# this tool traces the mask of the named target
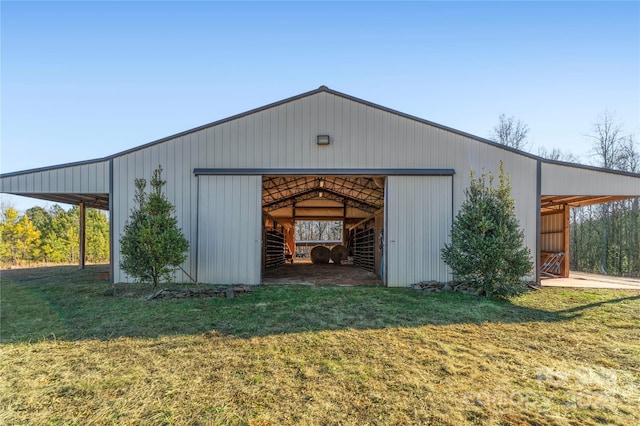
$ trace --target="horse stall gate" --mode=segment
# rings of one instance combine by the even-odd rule
[[[368,228],[366,229],[355,232],[353,240],[354,242],[353,248],[354,264],[359,267],[372,272],[375,272],[375,228]]]
[[[263,232],[263,270],[271,269],[279,267],[285,264],[286,260],[285,239],[285,230],[283,226],[271,218],[266,217],[262,220],[264,221]]]

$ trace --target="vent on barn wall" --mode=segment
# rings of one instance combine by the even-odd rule
[[[330,136],[328,135],[318,135],[317,138],[317,145],[329,145],[330,143]]]

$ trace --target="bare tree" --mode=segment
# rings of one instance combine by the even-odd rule
[[[296,240],[334,240],[342,238],[342,221],[333,221],[319,220],[315,221],[311,220],[296,221]]]
[[[633,135],[629,135],[624,138],[620,152],[620,163],[621,169],[627,171],[636,173],[640,172],[640,153],[637,148]]]
[[[570,162],[577,162],[580,160],[575,155],[569,152],[564,152],[559,149],[555,148],[548,152],[545,148],[541,147],[538,150],[538,156],[552,160]]]
[[[325,239],[325,233],[329,228],[329,222],[325,221],[316,221],[315,228],[317,232],[318,239],[321,240]]]
[[[617,123],[614,115],[606,110],[592,126],[593,134],[587,136],[593,140],[593,154],[597,159],[599,166],[611,169],[621,169],[624,165],[625,143],[629,136],[623,135],[621,125]]]
[[[627,263],[635,263],[640,256],[637,245],[639,231],[637,222],[631,218],[637,217],[638,199],[629,201],[605,203],[598,206],[599,213],[601,244],[600,258],[600,270],[606,274],[614,268],[617,262],[617,272],[622,275],[623,267],[623,250],[628,259]],[[640,163],[640,155],[636,148],[633,136],[624,134],[622,127],[615,119],[615,115],[606,110],[593,125],[592,134],[587,136],[593,141],[593,155],[596,159],[598,165],[604,168],[638,172]],[[624,232],[622,228],[628,228]]]
[[[512,116],[508,117],[504,114],[499,115],[499,123],[494,128],[490,138],[492,141],[520,150],[526,150],[528,144],[527,137],[529,130],[528,126],[520,120]]]

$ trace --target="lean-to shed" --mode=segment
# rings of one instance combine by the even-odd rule
[[[132,280],[120,268],[119,239],[133,204],[134,178],[150,179],[152,171],[160,165],[164,171],[167,198],[175,205],[178,222],[191,245],[183,270],[200,282],[260,284],[264,268],[281,266],[288,252],[295,257],[292,227],[298,219],[337,220],[344,222],[344,245],[348,245],[356,264],[378,273],[388,286],[406,286],[425,280],[449,281],[451,273],[440,257],[440,250],[448,240],[452,221],[464,198],[464,191],[469,183],[469,169],[497,172],[501,161],[510,177],[517,216],[537,265],[549,253],[569,253],[568,220],[570,207],[640,196],[640,175],[542,159],[475,136],[349,96],[324,87],[100,159],[0,175],[0,192],[109,210],[111,229],[111,278],[115,283]],[[566,255],[555,271],[560,275],[569,274]],[[176,281],[189,281],[185,273],[177,272]],[[539,279],[539,267],[530,279]]]

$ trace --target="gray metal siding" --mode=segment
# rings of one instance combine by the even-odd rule
[[[199,232],[198,249],[198,278],[200,282],[219,284],[259,284],[261,277],[260,273],[261,233],[261,178],[257,176],[204,176],[199,178],[199,204],[198,225]]]
[[[7,176],[0,178],[0,192],[4,193],[25,194],[40,193],[63,194],[68,193],[91,194],[107,194],[109,190],[109,160],[100,162],[40,170]]]
[[[542,162],[542,195],[575,195],[614,196],[640,196],[640,178],[632,176],[628,176],[590,169],[585,169],[557,164],[546,163]]]
[[[119,154],[107,159],[11,174],[0,178],[1,193],[109,193],[109,159],[113,161],[112,217],[114,233],[114,281],[127,281],[118,266],[119,236],[133,205],[133,179],[141,177],[150,178],[152,170],[161,164],[165,170],[167,196],[175,206],[179,224],[193,245],[197,240],[197,178],[193,174],[194,169],[244,168],[265,169],[454,169],[457,173],[453,181],[453,213],[457,212],[464,199],[464,191],[469,183],[468,171],[470,167],[478,174],[485,170],[497,174],[500,161],[504,161],[505,171],[510,175],[517,216],[525,233],[525,244],[536,254],[539,216],[536,165],[538,158],[496,146],[469,135],[327,90],[319,90],[177,135]],[[595,170],[582,169],[545,161],[541,167],[541,195],[623,195],[640,196],[640,179],[636,176],[622,176]],[[195,274],[196,258],[193,246],[184,267],[191,274]],[[332,138],[330,146],[317,146],[316,139],[317,134],[328,134]],[[187,277],[179,272],[176,281],[187,281]]]
[[[191,173],[191,166],[198,156],[198,150],[181,144],[198,135],[187,135],[169,143],[157,145],[122,156],[113,159],[113,217],[114,263],[114,282],[129,282],[133,281],[119,267],[120,259],[118,255],[120,248],[119,240],[134,205],[135,179],[142,178],[147,179],[147,189],[150,189],[150,181],[153,171],[160,165],[163,169],[162,178],[167,182],[164,188],[167,199],[175,206],[175,213],[179,226],[190,243],[190,248],[186,261],[182,266],[190,276],[195,277],[196,269],[195,247],[197,228],[196,218],[197,178]],[[175,282],[188,282],[190,278],[179,270],[175,276]]]
[[[184,135],[114,158],[114,222],[116,254],[119,247],[117,240],[132,206],[133,194],[133,180],[138,177],[150,178],[151,171],[161,164],[165,170],[166,190],[168,198],[175,206],[179,223],[192,245],[197,241],[196,217],[197,187],[193,170],[197,168],[312,169],[455,169],[453,196],[454,213],[464,200],[464,191],[469,181],[468,171],[471,166],[476,173],[482,173],[483,167],[497,175],[500,160],[504,161],[505,171],[511,175],[517,214],[525,231],[527,245],[535,254],[536,246],[536,160],[445,130],[325,92],[312,95]],[[317,134],[328,134],[332,137],[330,146],[317,146],[316,139]],[[191,274],[195,273],[194,247],[184,267]],[[116,267],[116,282],[127,280],[118,269],[119,259],[115,259]],[[188,279],[179,272],[175,280],[184,281]]]
[[[451,280],[450,270],[441,259],[440,251],[448,241],[452,222],[452,208],[451,177],[389,177],[387,181],[386,228],[387,270],[387,285],[395,287],[405,287],[418,282],[432,280],[444,282]]]

